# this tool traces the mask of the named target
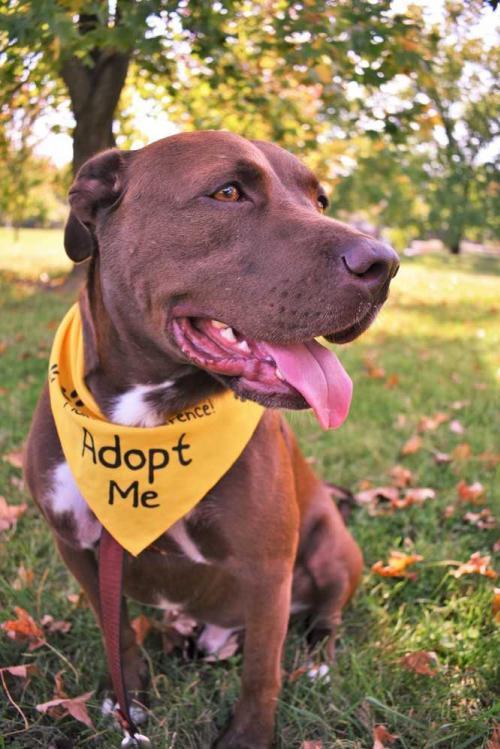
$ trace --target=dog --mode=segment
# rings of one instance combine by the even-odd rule
[[[336,344],[353,340],[369,326],[387,297],[390,282],[398,267],[398,256],[389,246],[324,215],[328,198],[313,173],[288,152],[271,143],[248,140],[228,132],[206,131],[174,135],[135,151],[107,150],[83,164],[69,192],[71,210],[65,231],[65,248],[72,261],[90,260],[87,283],[78,300],[83,330],[85,381],[102,412],[112,423],[147,428],[158,426],[171,414],[228,390],[266,407],[254,433],[238,459],[196,506],[136,557],[128,556],[124,574],[124,594],[146,604],[181,610],[203,624],[198,647],[214,654],[234,631],[244,632],[241,692],[230,723],[213,745],[218,749],[268,749],[272,744],[283,645],[291,611],[308,615],[313,638],[326,638],[326,653],[332,658],[341,612],[361,580],[362,554],[343,521],[324,483],[312,473],[279,409],[312,408],[324,427],[339,426],[350,405],[343,370],[335,355],[313,341],[319,335]],[[26,450],[26,483],[53,532],[62,559],[82,587],[99,622],[98,553],[101,525],[86,503],[65,460],[45,386],[35,412]],[[121,626],[121,655],[128,691],[141,692],[147,683],[146,668],[124,609]]]

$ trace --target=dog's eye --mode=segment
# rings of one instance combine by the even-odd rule
[[[320,211],[323,212],[326,210],[329,204],[328,198],[324,195],[319,195],[317,199],[318,206]]]
[[[234,202],[238,201],[241,197],[241,193],[237,186],[233,184],[228,184],[215,192],[211,197],[218,201],[227,202]]]

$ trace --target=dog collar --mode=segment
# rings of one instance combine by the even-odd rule
[[[249,441],[264,411],[260,405],[250,401],[240,402],[231,391],[225,391],[192,407],[169,416],[164,425],[151,428],[131,427],[114,424],[104,417],[84,381],[84,352],[81,317],[77,303],[67,313],[56,333],[50,357],[49,372],[50,402],[59,437],[67,463],[82,495],[98,519],[115,540],[133,555],[137,555],[192,509],[222,477],[238,458]]]

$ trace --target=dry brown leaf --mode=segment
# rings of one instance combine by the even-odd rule
[[[321,740],[307,740],[302,743],[301,748],[302,749],[323,749],[324,746]]]
[[[450,573],[457,578],[467,574],[479,574],[494,579],[498,576],[494,569],[490,567],[491,557],[488,555],[482,557],[479,552],[474,552],[467,562],[463,563],[455,570]]]
[[[69,594],[66,595],[67,600],[73,605],[77,607],[87,605],[87,600],[82,590],[79,593]]]
[[[462,435],[465,433],[465,429],[461,423],[460,421],[455,419],[450,422],[449,427],[450,431],[455,434]]]
[[[411,485],[413,479],[413,475],[412,471],[405,467],[400,465],[396,465],[388,472],[392,480],[392,484],[396,487],[400,488],[404,488]]]
[[[486,749],[500,749],[500,724],[495,724],[490,738],[487,745],[486,744]]]
[[[28,507],[26,503],[22,503],[18,505],[9,505],[3,496],[0,496],[0,532],[7,530],[17,522],[17,519],[25,513]]]
[[[9,392],[8,388],[4,387],[5,386],[0,386],[0,396],[4,396],[5,395]]]
[[[27,611],[20,607],[13,608],[18,619],[12,620],[8,620],[0,624],[0,628],[4,630],[9,638],[19,642],[30,641],[29,650],[33,650],[45,644],[45,640],[44,633]]]
[[[389,732],[386,726],[382,724],[378,724],[373,727],[372,736],[374,741],[373,745],[373,749],[387,749],[386,745],[394,743],[398,737],[398,735],[394,735]]]
[[[438,412],[429,418],[425,416],[420,419],[417,426],[417,430],[420,432],[433,431],[437,429],[440,425],[448,421],[450,417],[447,413],[443,412]]]
[[[19,450],[15,450],[11,451],[3,456],[3,460],[13,467],[20,469],[22,469],[23,465],[23,449]]]
[[[414,487],[406,490],[404,496],[403,500],[399,500],[405,504],[402,506],[408,506],[411,504],[421,504],[429,499],[435,499],[436,493],[434,489],[427,487]]]
[[[406,414],[398,414],[398,415],[394,424],[395,428],[397,429],[401,429],[405,427],[407,422],[407,418]]]
[[[145,615],[141,613],[140,615],[135,618],[131,621],[131,625],[136,637],[136,641],[139,646],[142,646],[147,637],[154,625],[154,623]]]
[[[414,435],[404,444],[401,450],[401,455],[408,455],[413,454],[417,452],[421,449],[423,443],[422,438],[418,435]]]
[[[500,588],[495,588],[493,593],[492,606],[492,610],[495,621],[500,624]]]
[[[33,570],[25,568],[23,564],[21,564],[18,569],[16,578],[12,584],[12,588],[15,590],[20,590],[24,588],[29,587],[33,584],[34,578],[34,574]]]
[[[443,513],[443,517],[448,519],[452,517],[455,513],[458,507],[454,504],[449,504],[444,508]]]
[[[496,467],[496,465],[500,464],[500,454],[492,451],[487,450],[477,456],[478,460],[485,463],[488,467],[492,468]]]
[[[368,376],[368,377],[376,379],[381,379],[385,377],[385,370],[377,364],[375,354],[373,353],[369,353],[363,357],[363,365]]]
[[[7,349],[7,343],[4,341],[0,341],[0,355],[2,355]]]
[[[357,493],[354,498],[357,504],[363,505],[376,504],[381,501],[386,501],[391,502],[399,499],[399,490],[393,486],[386,486],[382,487],[377,487],[365,490]]]
[[[388,564],[385,566],[381,560],[377,561],[371,568],[372,572],[383,577],[400,577],[412,579],[416,578],[416,573],[407,571],[408,567],[416,562],[423,560],[423,557],[417,554],[412,554],[408,555],[399,551],[391,551],[388,560]]]
[[[30,676],[34,674],[38,673],[38,667],[34,664],[28,664],[24,665],[20,665],[5,667],[0,668],[0,672],[6,672],[14,676],[22,679],[26,679]]]
[[[40,622],[45,631],[50,634],[57,633],[65,634],[70,631],[72,625],[70,622],[62,620],[54,620],[54,617],[46,613],[42,618]]]
[[[453,450],[451,454],[453,460],[466,460],[470,458],[472,454],[472,449],[468,443],[464,442],[457,445]]]
[[[494,528],[496,525],[496,519],[488,508],[485,508],[476,513],[472,512],[467,512],[463,517],[463,521],[475,526],[481,530],[486,530]]]
[[[400,378],[398,374],[396,373],[390,373],[387,377],[385,383],[384,383],[386,388],[391,389],[392,389],[398,386],[400,382]]]
[[[421,650],[408,653],[400,659],[400,664],[405,668],[418,674],[432,676],[436,676],[438,672],[438,661],[436,653],[433,651],[427,651]]]
[[[470,502],[474,504],[483,504],[485,500],[485,488],[481,483],[477,481],[469,485],[462,479],[457,486],[457,491],[459,499],[464,502]]]
[[[89,727],[93,729],[93,724],[88,713],[86,703],[92,696],[94,692],[88,692],[74,698],[57,698],[42,704],[36,705],[36,709],[42,713],[47,713],[50,717],[59,718],[69,714],[74,718]]]

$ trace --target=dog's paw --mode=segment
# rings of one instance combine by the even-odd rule
[[[136,725],[142,725],[148,721],[148,712],[146,707],[134,701],[130,705],[130,716]],[[114,715],[118,707],[118,703],[110,697],[106,697],[101,704],[101,713],[103,716],[115,720]]]

